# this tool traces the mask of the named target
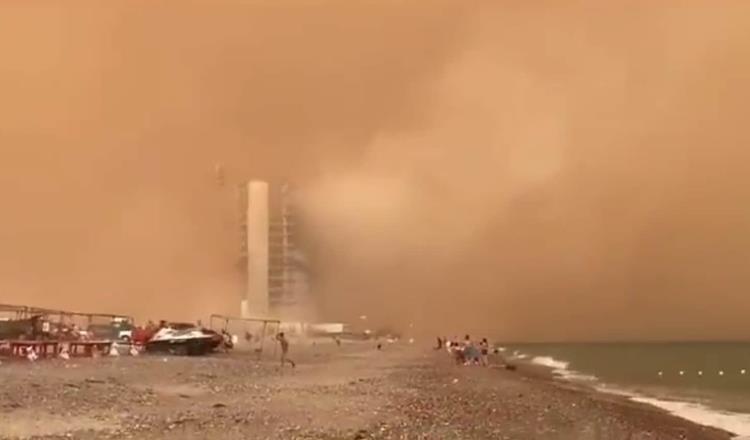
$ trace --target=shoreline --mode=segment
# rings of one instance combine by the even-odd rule
[[[587,401],[587,410],[592,410],[591,417],[601,420],[608,420],[593,429],[594,437],[568,437],[573,438],[609,439],[614,438],[640,439],[645,438],[734,439],[740,438],[733,433],[721,428],[692,421],[646,400],[634,399],[634,395],[620,392],[615,388],[608,390],[592,386],[592,382],[585,380],[577,380],[554,374],[555,369],[548,365],[534,364],[530,358],[522,358],[511,362],[517,369],[510,373],[496,364],[491,365],[490,370],[503,376],[504,380],[517,374],[514,380],[531,383],[534,388],[545,388],[553,394],[564,395],[564,399],[569,399],[572,405],[578,406],[577,401]],[[610,423],[621,424],[621,428],[599,430]]]
[[[710,427],[732,433],[737,438],[750,438],[750,413],[744,411],[718,407],[709,402],[676,395],[655,394],[602,381],[596,377],[567,368],[569,363],[546,356],[538,357],[529,357],[523,354],[523,357],[516,357],[514,361],[525,365],[527,369],[540,369],[553,380],[561,385],[577,387],[583,392],[594,392],[617,396],[629,403],[637,403],[649,406],[696,424]]]
[[[258,361],[248,354],[237,353],[199,358],[144,356],[133,358],[38,362],[30,366],[20,361],[0,364],[0,438],[77,439],[277,439],[339,440],[346,439],[482,439],[619,440],[657,439],[726,440],[733,437],[728,432],[691,422],[649,405],[554,379],[550,372],[528,364],[519,364],[517,370],[455,366],[447,353],[420,349],[406,344],[386,345],[383,351],[376,350],[373,343],[346,343],[340,348],[331,343],[305,344],[293,342],[292,355],[299,368],[281,370],[275,360]]]

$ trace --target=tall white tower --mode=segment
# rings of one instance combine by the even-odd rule
[[[259,181],[251,181],[247,184],[246,225],[247,282],[245,298],[241,305],[243,317],[267,317],[269,312],[269,186],[267,182]]]

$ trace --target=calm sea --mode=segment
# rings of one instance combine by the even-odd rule
[[[750,343],[724,342],[678,343],[608,343],[586,344],[512,344],[503,346],[507,358],[531,362],[551,368],[560,379],[582,383],[604,391],[622,394],[634,400],[658,406],[675,414],[702,424],[719,427],[743,436],[750,436]]]

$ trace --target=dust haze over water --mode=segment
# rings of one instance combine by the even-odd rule
[[[77,3],[8,1],[0,5],[0,198],[0,300],[80,309],[125,311],[144,317],[194,318],[216,311],[235,312],[238,285],[235,184],[246,178],[289,179],[300,187],[305,220],[305,243],[314,265],[313,286],[323,317],[345,320],[367,313],[375,323],[415,326],[429,332],[471,331],[513,339],[587,339],[740,338],[748,335],[750,236],[747,176],[750,134],[745,121],[750,92],[750,3],[688,2],[680,6],[585,2],[563,8],[555,3],[469,2],[219,2]],[[227,185],[217,185],[214,165],[226,167]]]

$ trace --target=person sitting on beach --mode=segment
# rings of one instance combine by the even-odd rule
[[[472,341],[470,335],[467,334],[465,337],[463,346],[465,365],[476,364],[480,364],[480,353]]]
[[[478,349],[473,344],[464,348],[465,365],[480,365],[480,353]]]
[[[281,365],[282,369],[286,362],[288,361],[291,365],[293,369],[296,365],[294,361],[288,358],[289,342],[285,336],[284,332],[280,332],[276,337],[280,344],[281,348]]]

